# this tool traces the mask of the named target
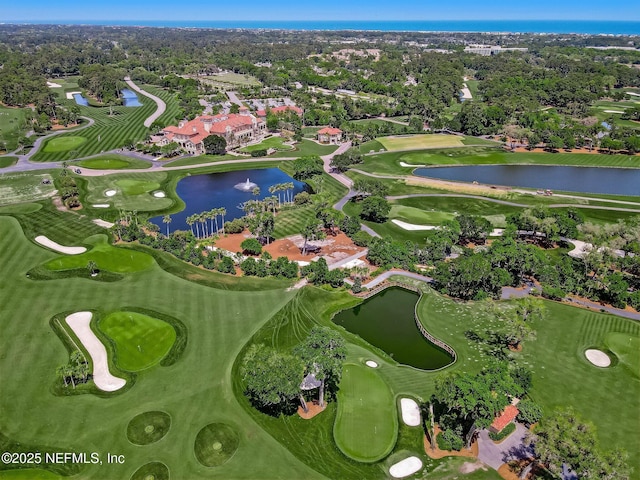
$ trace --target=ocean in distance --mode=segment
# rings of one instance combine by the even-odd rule
[[[85,25],[138,26],[176,28],[250,29],[307,30],[346,30],[432,32],[487,32],[534,33],[597,34],[620,35],[640,35],[640,21],[526,20],[431,20],[409,21],[338,21],[328,20],[306,21],[247,21],[243,20],[233,21],[180,21],[158,20],[153,21],[135,20],[77,20],[71,21],[57,20],[48,22],[16,21],[6,23],[21,24],[62,24]]]

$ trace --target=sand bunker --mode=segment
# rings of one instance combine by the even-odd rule
[[[604,113],[609,113],[620,114],[624,114],[625,112],[617,110],[604,110]]]
[[[368,359],[365,363],[368,367],[375,368],[379,367],[378,366],[378,365],[375,361],[369,360]]]
[[[462,99],[467,100],[471,99],[473,98],[471,93],[470,90],[466,84],[462,84],[464,85],[461,91],[462,97]]]
[[[123,387],[127,383],[124,379],[111,375],[108,368],[107,353],[105,347],[90,328],[90,323],[92,316],[91,312],[77,312],[66,317],[66,321],[88,352],[92,360],[93,366],[93,379],[96,386],[100,389],[108,392],[115,391]]]
[[[407,398],[402,398],[400,402],[402,417],[404,423],[409,426],[419,426],[421,422],[420,416],[420,412],[418,404],[413,399]]]
[[[586,357],[593,365],[600,367],[607,367],[611,365],[611,360],[607,354],[599,350],[595,349],[588,349],[584,352]]]
[[[109,208],[110,205],[108,204],[93,204],[92,207],[97,208]]]
[[[94,223],[99,226],[106,228],[110,228],[114,226],[116,224],[100,219],[94,219],[93,222]]]
[[[72,99],[74,98],[73,95],[78,94],[82,95],[82,92],[78,91],[75,91],[71,92],[67,92],[66,94],[66,98],[71,100]]]
[[[415,473],[422,468],[422,461],[417,457],[413,456],[405,459],[397,463],[390,467],[389,472],[394,478],[402,478],[411,475]]]
[[[49,88],[61,88],[63,87],[59,84],[47,81],[46,83]]]
[[[393,219],[392,222],[393,223],[406,230],[416,231],[435,230],[439,229],[441,227],[429,225],[418,225],[405,222],[397,219]]]
[[[640,94],[633,92],[624,92],[629,95],[636,96],[640,97]]]
[[[104,194],[105,196],[110,197],[114,196],[117,192],[116,190],[108,190],[104,192]]]
[[[82,254],[87,251],[85,247],[69,247],[63,246],[49,239],[45,236],[36,236],[35,241],[41,245],[61,253],[72,255]]]
[[[157,191],[153,193],[153,196],[157,198],[162,198],[166,197],[166,196],[165,192],[161,191]]]
[[[414,168],[419,167],[426,167],[426,165],[420,165],[412,164],[408,164],[402,161],[400,163],[401,168],[402,167],[410,167]]]

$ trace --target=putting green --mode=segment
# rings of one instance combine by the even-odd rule
[[[160,362],[172,347],[176,339],[176,331],[171,325],[161,320],[138,313],[132,312],[119,311],[110,314],[98,321],[98,328],[114,341],[116,353],[115,360],[118,367],[124,370],[134,372],[146,369]]]
[[[455,135],[425,134],[418,135],[394,136],[383,137],[375,139],[387,150],[390,151],[433,148],[463,146],[463,137]]]
[[[38,211],[42,208],[42,204],[30,203],[21,203],[23,204],[8,205],[0,206],[0,214],[26,214],[33,213]]]
[[[134,472],[134,473],[130,478],[133,480],[169,480],[170,476],[168,467],[164,464],[160,462],[152,462],[144,465]]]
[[[199,431],[196,437],[194,448],[195,456],[202,465],[209,467],[219,466],[227,462],[237,450],[239,443],[239,437],[235,430],[229,425],[222,423],[213,423],[206,426]]]
[[[149,411],[136,416],[129,422],[126,435],[130,442],[137,445],[147,445],[157,442],[165,436],[169,430],[171,425],[171,418],[167,413],[159,411]]]
[[[334,438],[337,446],[344,454],[353,459],[362,462],[376,462],[387,456],[392,450],[396,443],[398,427],[398,423],[394,399],[390,389],[380,377],[375,370],[362,365],[352,364],[345,364],[343,374],[338,393],[338,411],[333,430]]]
[[[47,143],[43,151],[52,153],[59,152],[64,152],[72,150],[83,144],[87,139],[83,137],[77,136],[61,136],[50,139]]]
[[[151,163],[143,160],[114,156],[106,156],[83,160],[77,163],[79,166],[92,169],[103,170],[135,168],[147,168],[151,167]]]
[[[160,184],[156,182],[149,181],[145,181],[130,179],[120,179],[115,182],[117,186],[121,188],[123,194],[132,196],[135,195],[139,195],[156,190],[160,188]]]
[[[613,352],[620,362],[622,364],[636,377],[640,377],[640,337],[625,333],[612,332],[607,334],[605,338],[605,344],[611,352]]]
[[[455,219],[455,215],[446,212],[432,211],[397,204],[393,204],[390,213],[390,217],[394,219],[398,219],[406,222],[421,225],[440,225],[446,221]]]
[[[154,263],[154,258],[147,254],[129,249],[110,246],[105,235],[96,235],[85,239],[86,243],[94,244],[94,247],[89,251],[79,255],[69,255],[56,258],[46,263],[45,268],[53,271],[68,270],[87,267],[88,262],[92,261],[96,263],[98,269],[116,273],[131,273],[145,270],[151,267]]]

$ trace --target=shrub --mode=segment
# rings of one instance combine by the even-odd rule
[[[453,450],[459,451],[464,447],[464,443],[461,437],[453,430],[446,430],[440,433],[439,433],[436,439],[439,449],[448,451]]]
[[[515,423],[510,423],[501,431],[497,433],[491,432],[489,433],[489,437],[495,442],[499,442],[507,437],[516,430],[516,426]]]
[[[248,238],[242,242],[240,246],[243,250],[243,252],[252,255],[259,255],[262,251],[262,245],[257,239],[253,238]]]
[[[232,234],[241,233],[245,228],[245,222],[241,219],[235,219],[231,221],[225,222],[224,229],[225,233]]]
[[[226,256],[222,258],[222,259],[216,266],[217,270],[223,273],[228,273],[235,274],[235,265],[232,259]]]
[[[267,149],[258,149],[260,150],[255,150],[251,152],[251,156],[254,157],[263,157],[267,155]]]
[[[528,399],[523,399],[518,405],[519,413],[517,419],[528,426],[538,422],[542,418],[543,414],[541,407],[536,403]]]
[[[352,238],[353,242],[358,246],[364,247],[369,245],[371,241],[373,238],[371,235],[366,232],[362,231],[359,231],[353,235]]]
[[[566,296],[566,292],[559,288],[549,285],[543,285],[542,294],[543,297],[548,299],[555,300],[562,300]]]
[[[303,205],[311,202],[311,195],[307,192],[301,192],[294,196],[294,204],[297,205]]]

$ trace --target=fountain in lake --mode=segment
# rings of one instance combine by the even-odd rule
[[[253,190],[257,185],[256,183],[252,182],[247,178],[246,182],[242,182],[235,185],[234,184],[234,188],[235,188],[242,191],[249,192]]]

